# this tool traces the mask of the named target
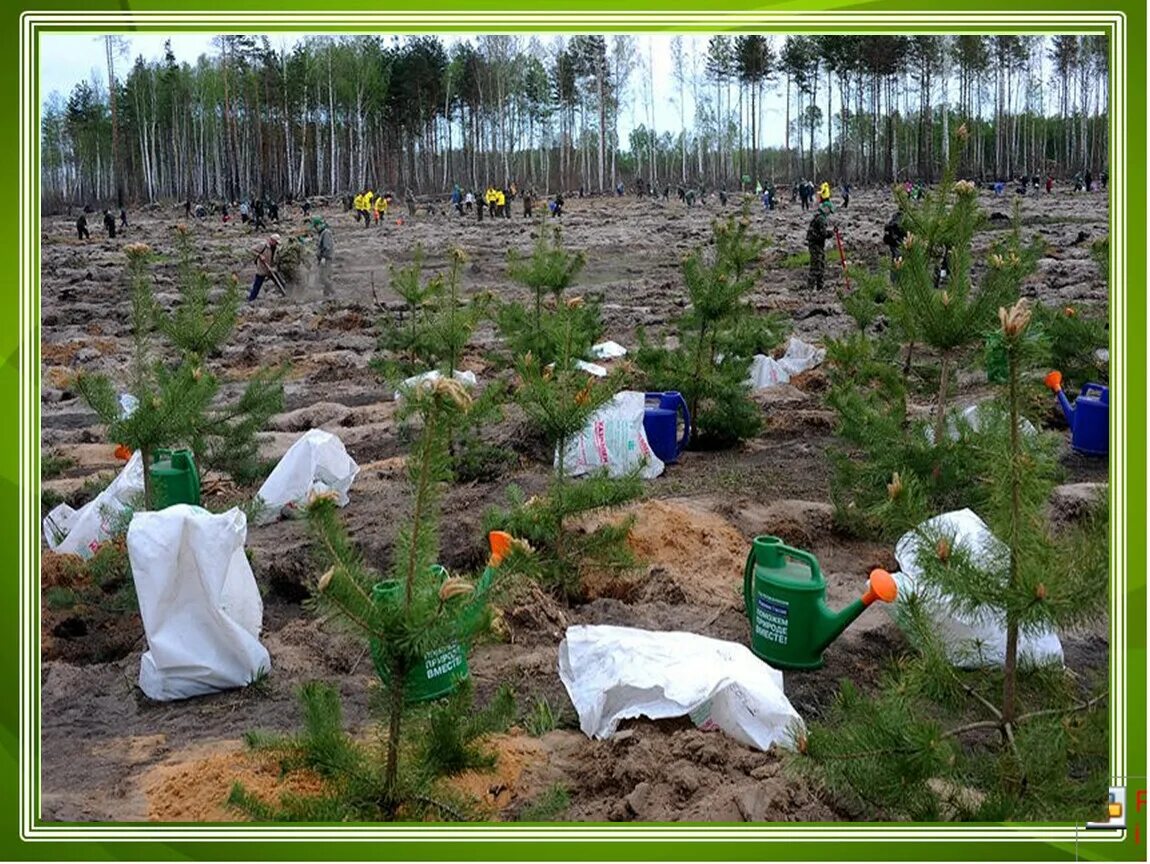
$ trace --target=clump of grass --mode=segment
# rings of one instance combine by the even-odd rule
[[[57,450],[53,449],[44,453],[41,459],[41,479],[51,479],[60,475],[65,471],[76,465],[76,461],[70,457],[63,455]]]
[[[539,737],[559,727],[560,717],[546,697],[538,697],[535,702],[523,720],[524,727],[532,737]]]
[[[779,263],[779,266],[785,269],[796,269],[805,268],[810,265],[810,258],[809,251],[804,250],[784,257]]]
[[[521,822],[547,822],[560,821],[561,814],[569,808],[571,802],[568,790],[562,784],[555,784],[547,789],[520,811],[515,820]]]

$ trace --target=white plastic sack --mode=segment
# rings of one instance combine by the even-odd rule
[[[752,359],[749,373],[748,382],[754,390],[762,389],[776,385],[788,383],[790,379],[790,374],[779,362],[768,356],[756,353]]]
[[[645,479],[653,479],[663,472],[664,464],[651,449],[644,430],[645,394],[637,391],[621,391],[591,416],[579,435],[569,440],[566,449],[562,455],[564,473],[571,477],[606,469],[610,477],[618,477],[628,474],[642,462],[647,460],[639,475]],[[555,464],[559,463],[560,455],[556,447]]]
[[[897,622],[899,616],[899,605],[917,592],[934,622],[936,631],[946,644],[947,655],[952,664],[961,668],[979,668],[1005,665],[1006,630],[1004,617],[987,610],[973,616],[954,608],[952,600],[931,586],[918,586],[917,581],[922,569],[917,565],[917,553],[923,542],[916,531],[910,531],[897,542],[895,554],[902,572],[892,574],[898,586],[898,598],[890,610]],[[953,539],[952,549],[962,548],[977,560],[980,556],[1002,556],[1006,551],[1004,545],[975,513],[967,508],[933,517],[918,527],[929,536],[941,533]],[[1037,633],[1021,633],[1019,637],[1019,659],[1034,664],[1063,663],[1063,650],[1057,635],[1052,629]]]
[[[149,698],[163,701],[181,699],[249,684],[261,672],[271,671],[270,656],[258,639],[262,621],[262,601],[244,550],[246,518],[237,507],[218,516],[196,506],[180,504],[159,511],[136,513],[127,533],[127,547],[148,646],[141,659],[139,686]]]
[[[395,401],[401,401],[405,392],[425,381],[434,382],[444,376],[437,370],[433,370],[409,378],[404,380],[394,394]],[[468,371],[453,370],[452,377],[467,387],[474,387],[477,383],[477,377],[474,372]]]
[[[568,628],[559,648],[559,674],[579,715],[581,730],[591,738],[604,738],[613,734],[621,720],[642,716],[654,719],[687,715],[702,729],[719,728],[744,745],[766,750],[774,743],[790,747],[791,733],[804,730],[803,721],[784,694],[782,673],[757,658],[746,646],[684,632],[655,632],[625,627],[580,625]]]
[[[626,355],[627,349],[618,343],[610,340],[593,345],[590,350],[591,357],[595,359],[616,359]]]
[[[791,376],[797,375],[822,363],[826,355],[826,349],[818,348],[805,342],[797,337],[791,336],[785,354],[778,360],[778,364]]]
[[[607,373],[607,369],[601,365],[587,362],[577,359],[574,363],[575,367],[592,375],[598,377],[606,377]]]
[[[961,416],[965,424],[972,430],[976,432],[981,429],[984,417],[997,410],[1003,410],[987,402],[973,404],[962,410]],[[947,418],[947,437],[952,441],[957,441],[960,435],[955,413],[951,412]],[[1032,437],[1037,434],[1037,428],[1024,417],[1019,418],[1019,429],[1025,436]],[[927,426],[924,430],[924,435],[929,443],[934,444],[934,426]]]
[[[144,491],[144,478],[141,452],[137,451],[109,486],[94,499],[77,511],[66,504],[60,504],[45,517],[42,524],[44,538],[50,549],[61,554],[77,554],[85,558],[90,557],[101,543],[111,538],[111,525],[116,518],[136,503]]]
[[[294,509],[306,506],[310,496],[335,492],[338,506],[345,506],[348,502],[348,492],[360,468],[349,455],[338,436],[319,429],[311,429],[292,444],[260,488],[257,496],[263,504],[256,520],[257,524],[267,524],[276,520],[285,509],[290,513]]]

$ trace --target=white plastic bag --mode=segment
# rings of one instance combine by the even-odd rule
[[[184,698],[245,685],[271,668],[269,653],[257,640],[262,623],[262,601],[244,550],[246,518],[237,507],[218,516],[196,506],[180,504],[155,512],[144,512],[134,515],[127,536],[127,546],[148,647],[141,659],[139,686],[149,698],[164,701]]]
[[[437,369],[405,379],[395,392],[394,397],[396,401],[401,401],[405,392],[425,381],[434,382],[443,377]],[[477,383],[477,377],[474,372],[468,371],[453,370],[452,377],[467,387],[474,387]]]
[[[900,604],[917,592],[934,622],[936,633],[944,640],[950,663],[961,668],[979,668],[1005,665],[1006,630],[1004,617],[988,609],[974,616],[956,608],[952,600],[931,586],[917,585],[921,570],[916,559],[923,540],[916,531],[910,531],[897,542],[895,554],[902,572],[892,574],[898,586],[898,598],[890,610],[897,622],[900,616]],[[952,540],[951,550],[961,548],[974,558],[1000,559],[1007,553],[1004,544],[992,534],[984,522],[971,510],[963,509],[934,517],[921,524],[918,528],[929,536],[944,535]],[[1032,664],[1063,663],[1063,650],[1057,634],[1051,629],[1036,633],[1022,632],[1019,636],[1019,659]]]
[[[594,413],[579,435],[569,440],[565,451],[562,455],[564,472],[571,477],[606,469],[610,477],[619,477],[629,473],[645,460],[640,476],[645,479],[653,479],[663,472],[664,464],[651,449],[644,430],[645,394],[637,391],[621,391]],[[560,454],[556,448],[555,465],[559,464]]]
[[[963,410],[960,415],[964,424],[976,432],[980,430],[985,419],[989,418],[996,411],[1003,411],[1001,407],[988,402],[972,404]],[[947,417],[947,437],[952,441],[958,441],[960,436],[959,427],[955,412],[950,412]],[[1037,429],[1024,417],[1019,418],[1019,429],[1026,437],[1032,437],[1037,434]],[[924,435],[929,443],[934,444],[934,429],[932,425],[924,428]]]
[[[593,345],[590,350],[591,357],[595,359],[615,359],[627,355],[627,349],[618,343],[610,340]]]
[[[257,524],[267,524],[276,520],[285,508],[289,513],[294,509],[306,506],[310,496],[334,492],[338,506],[347,506],[348,492],[359,470],[358,466],[348,453],[338,436],[319,429],[311,429],[292,444],[263,484],[256,495],[263,505],[256,520]]]
[[[825,358],[826,350],[822,348],[817,348],[792,335],[789,341],[785,354],[776,362],[792,377],[821,364]]]
[[[684,632],[656,632],[624,627],[579,625],[568,628],[559,648],[559,674],[578,713],[582,731],[591,738],[604,738],[613,734],[621,720],[642,716],[654,719],[687,715],[702,729],[719,728],[744,745],[766,750],[774,743],[790,747],[791,733],[805,729],[801,718],[783,693],[783,674],[755,657],[746,646]]]
[[[607,373],[607,369],[601,365],[580,360],[574,362],[575,367],[592,375],[598,377],[606,377]]]
[[[748,382],[754,390],[762,389],[776,385],[788,383],[790,379],[790,375],[787,371],[779,362],[768,356],[756,353],[752,359],[749,373]]]
[[[42,524],[45,541],[50,549],[61,554],[77,554],[85,558],[91,557],[98,546],[112,536],[111,526],[114,520],[137,503],[144,492],[144,478],[141,452],[136,451],[110,485],[94,499],[77,511],[66,504],[60,504],[45,517]]]

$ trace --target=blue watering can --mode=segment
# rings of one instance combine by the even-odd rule
[[[658,459],[665,463],[674,463],[689,441],[691,426],[691,422],[687,404],[679,392],[675,391],[649,392],[645,394],[646,406],[644,416],[644,430],[652,450]],[[678,423],[680,412],[683,418],[684,430],[680,439],[678,432]]]
[[[1071,446],[1076,452],[1093,456],[1106,456],[1108,452],[1108,387],[1095,383],[1086,383],[1072,406],[1061,388],[1062,378],[1060,371],[1052,371],[1045,378],[1046,385],[1055,393],[1072,432]]]

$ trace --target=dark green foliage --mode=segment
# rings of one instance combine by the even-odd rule
[[[972,277],[972,237],[983,219],[973,184],[954,181],[953,163],[937,192],[929,192],[920,203],[898,192],[902,223],[907,230],[895,284],[886,288],[886,275],[856,276],[859,288],[843,303],[860,328],[856,334],[827,343],[828,405],[835,410],[841,445],[832,450],[832,498],[840,525],[859,534],[888,537],[897,536],[932,514],[964,507],[978,508],[985,502],[985,487],[971,481],[990,472],[993,436],[985,428],[977,431],[949,409],[955,364],[965,362],[995,323],[997,310],[1017,297],[1022,280],[1034,270],[1043,247],[1040,237],[1024,244],[1016,208],[1013,231],[993,246],[979,284]],[[938,356],[937,380],[930,371],[934,405],[932,422],[910,417],[907,394],[910,353],[917,342]],[[891,325],[876,337],[866,332],[882,313]],[[909,343],[906,365],[898,363],[899,342]],[[947,275],[934,287],[945,257]],[[987,423],[993,425],[994,406],[987,406]],[[1044,446],[1028,440],[1026,448]]]
[[[449,378],[457,371],[465,349],[475,329],[487,314],[489,296],[476,296],[465,302],[460,293],[460,280],[464,256],[460,249],[449,252],[450,268],[446,278],[440,276],[423,280],[424,250],[417,248],[412,266],[392,271],[392,287],[404,300],[406,306],[399,316],[387,315],[378,321],[380,354],[372,361],[373,368],[387,381],[398,388],[405,379],[433,370]],[[464,481],[492,479],[499,474],[507,459],[507,450],[492,445],[485,439],[484,430],[502,420],[507,388],[500,382],[492,380],[479,391],[464,419],[452,432],[449,448],[455,480]]]
[[[777,314],[759,315],[746,298],[758,278],[757,266],[766,242],[752,233],[745,208],[742,215],[713,223],[713,253],[701,247],[685,259],[682,268],[691,306],[674,326],[680,347],[674,350],[652,344],[641,332],[635,360],[643,372],[645,389],[654,391],[677,390],[685,397],[692,419],[692,446],[728,446],[755,435],[762,426],[762,412],[750,398],[750,386],[747,381],[751,358],[757,353],[766,353],[778,345],[788,328],[784,319]]]
[[[1041,365],[1061,371],[1068,386],[1078,386],[1089,381],[1107,381],[1108,369],[1096,362],[1093,355],[1097,349],[1110,346],[1106,319],[1075,307],[1059,308],[1036,304],[1033,324],[1041,333],[1048,350],[1042,359]]]
[[[472,708],[472,688],[468,680],[461,685],[455,693],[433,706],[429,713],[426,736],[421,740],[419,761],[434,776],[449,776],[473,769],[480,770],[494,767],[496,758],[477,743],[484,735],[506,731],[515,718],[516,705],[513,690],[507,685],[502,685],[487,708],[477,711]]]
[[[944,532],[920,529],[916,559],[919,591],[929,596],[945,595],[949,608],[969,614],[987,614],[1004,622],[1007,637],[1003,667],[968,671],[954,668],[941,638],[930,605],[917,595],[895,607],[914,652],[894,667],[873,696],[863,696],[846,682],[828,719],[812,725],[797,766],[820,777],[836,795],[858,807],[867,817],[991,821],[1088,818],[1106,793],[1108,760],[1105,694],[1059,667],[1019,663],[1018,636],[1047,627],[1058,629],[1092,623],[1105,614],[1108,601],[1108,511],[1104,500],[1084,519],[1059,533],[1053,532],[1045,509],[1056,478],[1055,453],[1040,437],[1033,441],[1019,429],[1022,372],[1044,352],[1043,342],[1027,331],[1030,312],[1023,302],[998,313],[1009,370],[1001,412],[983,415],[976,447],[987,469],[976,479],[982,490],[980,512],[999,545],[975,553]]]
[[[99,545],[90,559],[83,559],[78,556],[62,556],[56,566],[61,567],[60,584],[45,591],[44,600],[52,609],[72,609],[82,617],[95,620],[118,616],[137,610],[137,600],[124,535],[127,527],[112,526],[113,537]]]
[[[583,253],[570,253],[563,248],[560,229],[540,228],[537,242],[530,257],[525,259],[513,250],[508,253],[508,274],[512,280],[529,289],[532,296],[528,304],[511,303],[502,305],[496,314],[500,333],[512,358],[531,354],[543,367],[562,359],[583,359],[603,332],[597,305],[591,302],[568,308],[566,313],[558,316],[551,314],[562,301],[563,295],[572,285],[585,264]]]
[[[292,737],[251,731],[244,736],[249,747],[276,755],[285,774],[307,768],[322,777],[324,791],[315,795],[283,794],[277,802],[267,802],[253,796],[240,783],[234,786],[227,802],[255,821],[303,822],[460,821],[474,817],[473,803],[438,781],[466,770],[491,767],[495,760],[478,745],[483,736],[506,728],[514,712],[514,699],[509,689],[503,687],[488,706],[475,710],[470,686],[464,685],[454,696],[427,709],[412,710],[401,749],[402,765],[394,786],[387,785],[387,726],[381,723],[380,735],[355,739],[345,730],[339,691],[330,684],[312,681],[300,687],[299,700],[303,720],[301,732]]]
[[[282,378],[285,370],[265,371],[254,377],[236,403],[214,407],[220,383],[207,366],[207,360],[217,352],[234,327],[240,295],[234,280],[220,297],[211,298],[206,277],[193,265],[190,235],[181,229],[177,234],[181,302],[172,313],[164,313],[155,302],[148,272],[154,258],[146,244],[126,245],[132,305],[131,318],[134,346],[126,387],[139,405],[130,415],[124,417],[117,395],[117,386],[106,376],[81,373],[77,380],[77,390],[100,417],[111,440],[141,452],[145,465],[151,465],[151,453],[159,447],[192,446],[200,472],[214,468],[230,472],[243,483],[256,478],[263,467],[258,459],[255,436],[272,414],[282,409]],[[151,478],[145,470],[145,501],[151,501]]]
[[[597,308],[576,297],[565,301],[563,294],[582,265],[582,256],[563,251],[557,231],[552,244],[544,231],[531,260],[512,259],[512,275],[534,291],[534,306],[530,309],[511,303],[500,311],[500,331],[508,345],[526,350],[515,358],[519,385],[514,397],[535,436],[541,440],[547,452],[557,454],[548,493],[526,502],[517,487],[508,488],[508,508],[489,511],[484,518],[486,530],[505,530],[532,543],[536,551],[527,564],[529,574],[544,585],[571,597],[579,596],[582,570],[589,567],[619,571],[634,565],[626,546],[627,523],[577,531],[571,530],[570,522],[595,510],[626,504],[642,494],[638,473],[618,479],[596,474],[575,480],[566,475],[561,456],[591,418],[621,387],[620,373],[597,379],[575,365],[602,331]]]
[[[473,712],[468,688],[430,711],[407,700],[407,673],[418,666],[428,652],[458,642],[466,653],[474,639],[489,625],[488,601],[507,573],[521,567],[522,548],[513,549],[500,567],[489,569],[477,583],[449,576],[435,565],[439,556],[439,510],[443,486],[452,477],[448,446],[452,427],[463,418],[472,402],[460,383],[444,378],[410,389],[403,403],[403,413],[419,416],[418,433],[407,465],[412,499],[395,541],[388,579],[368,566],[347,533],[331,500],[320,498],[308,508],[308,522],[327,570],[317,583],[312,601],[316,610],[368,641],[383,687],[379,706],[382,740],[378,750],[354,743],[344,734],[336,696],[331,688],[320,684],[304,692],[305,726],[303,736],[293,745],[302,765],[313,767],[331,779],[329,791],[316,799],[284,799],[275,811],[261,811],[240,789],[231,800],[258,818],[301,820],[345,818],[384,820],[466,817],[465,803],[434,787],[435,778],[484,761],[473,741],[513,717],[515,701],[505,692],[484,712]],[[375,591],[381,583],[390,583],[396,590]]]

